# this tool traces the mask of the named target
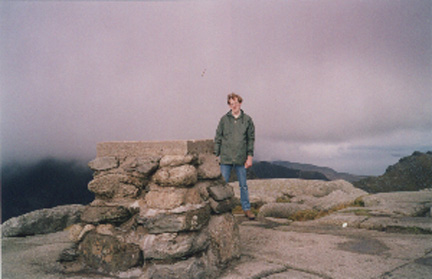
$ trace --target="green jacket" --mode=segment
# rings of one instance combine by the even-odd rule
[[[218,125],[214,141],[215,144],[214,149],[215,156],[220,156],[220,164],[230,164],[243,165],[246,161],[248,155],[253,156],[254,154],[255,130],[254,124],[251,117],[242,111],[240,115],[236,120],[230,111],[221,118]]]

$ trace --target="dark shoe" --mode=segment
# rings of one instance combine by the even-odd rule
[[[250,220],[255,220],[255,216],[253,212],[251,210],[248,210],[244,211],[246,217]]]

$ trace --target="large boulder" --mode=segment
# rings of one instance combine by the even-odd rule
[[[142,209],[137,217],[137,222],[145,226],[149,232],[154,234],[168,232],[194,231],[199,230],[205,226],[209,222],[211,212],[209,207],[206,203],[194,205],[190,204],[170,210]]]
[[[353,203],[356,199],[367,195],[368,193],[360,189],[356,188],[349,182],[342,180],[331,181],[313,180],[291,179],[265,179],[261,180],[249,180],[248,184],[250,199],[252,204],[260,205],[265,204],[261,209],[262,213],[260,213],[260,217],[279,217],[288,218],[299,211],[311,210],[316,211],[326,211]],[[238,182],[230,183],[233,186],[236,198],[240,199],[240,194]]]
[[[79,246],[80,253],[85,260],[87,265],[97,270],[110,272],[117,271],[125,271],[131,268],[142,264],[142,253],[138,246],[133,244],[120,242],[117,238],[113,236],[97,234],[90,231]]]
[[[216,179],[221,177],[221,175],[219,163],[219,159],[215,156],[211,154],[200,154],[199,158],[200,164],[198,168],[198,177],[201,179]]]
[[[97,171],[104,171],[109,170],[115,168],[117,168],[119,164],[119,161],[114,157],[99,157],[101,158],[97,158],[89,162],[88,165],[92,170]]]
[[[140,245],[146,259],[156,259],[160,260],[175,259],[180,259],[202,251],[208,246],[208,235],[206,231],[201,232],[175,233],[147,234],[142,239]]]
[[[153,177],[154,181],[158,184],[162,186],[187,186],[194,185],[198,179],[197,175],[197,171],[195,167],[191,165],[181,165],[173,168],[169,167],[162,168],[157,171]]]
[[[349,203],[359,197],[367,195],[368,193],[355,187],[349,182],[342,180],[329,181],[315,180],[289,179],[262,179],[258,180],[248,180],[249,193],[251,202],[257,204],[263,204],[281,201],[291,202],[305,204],[313,208],[320,208],[329,203],[333,206],[343,203]],[[235,197],[240,198],[240,194],[238,182],[229,183],[233,186]],[[320,198],[327,201],[324,203],[320,202]]]
[[[98,175],[89,183],[88,188],[91,192],[95,193],[97,198],[109,199],[115,197],[136,197],[139,192],[144,186],[144,182],[140,179],[122,174],[107,174],[105,175]]]
[[[86,206],[76,204],[74,205],[67,205],[59,206],[49,209],[44,209],[38,210],[16,217],[10,219],[3,223],[1,227],[3,236],[8,237],[25,236],[39,234],[45,234],[60,231],[76,223],[80,222],[81,215],[85,207]]]
[[[208,257],[210,262],[212,260],[216,262],[208,264],[211,266],[224,266],[234,259],[239,258],[241,254],[240,237],[239,228],[234,217],[230,212],[225,214],[216,216],[211,219],[208,226],[208,230],[210,234],[210,249],[209,253],[214,257]]]
[[[87,223],[96,224],[109,223],[120,224],[128,220],[131,216],[131,212],[124,207],[120,206],[100,206],[102,207],[87,206],[83,212],[81,218],[82,222]]]

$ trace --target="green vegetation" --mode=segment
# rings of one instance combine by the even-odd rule
[[[388,167],[386,171],[383,175],[376,177],[371,177],[352,183],[356,187],[371,193],[401,191],[416,191],[431,187],[432,183],[432,152],[423,153],[416,151],[412,155],[400,159],[399,162],[394,165]]]

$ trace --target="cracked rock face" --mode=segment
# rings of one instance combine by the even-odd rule
[[[71,228],[71,238],[76,242],[77,252],[67,251],[68,255],[73,253],[75,261],[100,272],[114,275],[120,272],[140,271],[142,278],[215,278],[229,261],[240,256],[239,230],[232,214],[234,190],[221,179],[217,158],[209,152],[213,149],[213,141],[184,142],[158,143],[153,151],[149,146],[153,144],[130,143],[132,147],[122,142],[116,150],[116,143],[100,145],[97,152],[102,155],[88,164],[95,172],[94,180],[89,183],[89,190],[95,193],[96,200],[84,209],[80,223]],[[148,150],[150,154],[146,157],[142,150]],[[103,150],[105,145],[110,150]]]

